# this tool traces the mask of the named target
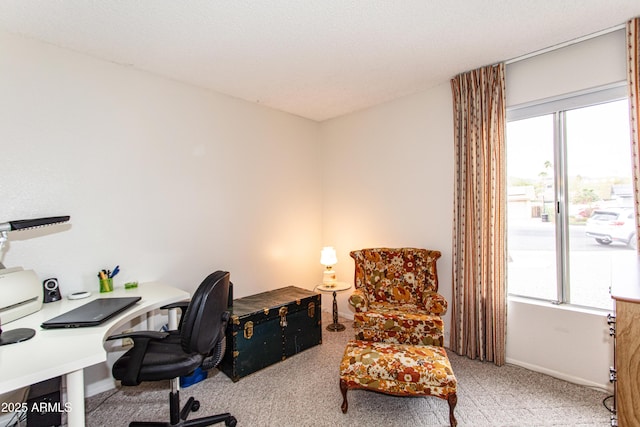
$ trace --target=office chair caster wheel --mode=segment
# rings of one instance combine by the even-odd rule
[[[235,427],[237,423],[237,421],[235,417],[231,416],[226,422],[225,420],[225,426],[230,427]]]
[[[194,412],[198,411],[200,407],[200,402],[198,400],[194,400],[191,407],[191,411]]]

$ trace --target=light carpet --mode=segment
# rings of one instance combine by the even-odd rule
[[[352,338],[352,321],[339,319],[348,328],[342,332],[329,332],[324,328],[331,320],[331,313],[323,313],[323,341],[321,345],[308,349],[281,362],[243,378],[234,383],[223,373],[216,369],[210,370],[208,379],[181,390],[181,404],[191,395],[201,402],[200,410],[192,414],[190,418],[229,412],[237,418],[239,426],[332,426],[448,426],[448,405],[446,401],[432,397],[397,397],[361,390],[348,391],[349,409],[347,415],[341,412],[342,397],[338,384],[340,363],[347,341]],[[512,365],[497,367],[491,363],[468,359],[447,351],[458,382],[458,402],[455,413],[459,426],[610,426],[610,414],[601,402],[608,396],[605,392],[577,385]],[[168,406],[169,382],[143,383],[137,387],[123,387],[87,398],[87,427],[115,426],[126,426],[131,421],[169,421]]]

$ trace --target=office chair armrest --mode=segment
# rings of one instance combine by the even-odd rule
[[[130,359],[126,371],[121,379],[121,383],[126,386],[134,386],[140,384],[139,375],[149,342],[153,340],[162,340],[171,334],[166,332],[148,331],[135,331],[133,332],[113,335],[108,337],[107,340],[111,340],[125,338],[129,338],[133,340],[133,347],[126,353]]]
[[[168,309],[179,308],[183,310],[187,308],[190,302],[191,301],[181,301],[179,302],[171,303],[164,306],[160,307],[160,309]]]
[[[179,308],[180,310],[180,318],[178,322],[177,328],[178,332],[181,328],[183,320],[183,315],[187,308],[190,303],[190,301],[181,301],[179,302],[171,303],[161,307],[161,309],[167,309],[167,310]]]
[[[123,333],[109,336],[105,340],[111,340],[127,338],[131,338],[135,345],[136,339],[153,339],[157,340],[162,339],[170,335],[168,332],[150,331],[133,331],[131,332]]]

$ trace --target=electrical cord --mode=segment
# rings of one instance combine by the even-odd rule
[[[113,393],[110,394],[100,401],[94,408],[87,412],[87,414],[90,414],[94,412],[109,399],[113,396],[117,394],[120,390],[119,388],[115,388]]]
[[[7,427],[18,427],[26,425],[27,413],[27,404],[30,387],[26,387],[16,392],[21,394],[21,397],[16,396],[17,400],[14,406],[14,410],[13,414],[9,420],[4,426]]]
[[[12,417],[5,426],[6,427],[13,427],[22,426],[24,421],[26,423],[27,414],[26,411],[19,411],[14,413]]]
[[[615,413],[615,410],[607,405],[607,400],[611,399],[615,396],[611,395],[604,398],[602,402],[604,407],[611,413]]]

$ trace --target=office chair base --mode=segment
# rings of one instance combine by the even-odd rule
[[[219,423],[224,422],[226,427],[235,427],[237,423],[237,419],[228,413],[224,413],[191,420],[186,420],[190,413],[198,411],[200,407],[200,402],[192,397],[190,397],[182,409],[180,409],[179,396],[179,390],[170,392],[170,422],[131,422],[128,427],[149,427],[153,426],[158,427],[204,427]]]
[[[131,427],[174,427],[178,426],[183,427],[202,427],[224,422],[226,427],[235,427],[237,423],[237,419],[228,413],[191,420],[182,420],[177,424],[158,422],[133,422],[128,425]]]

